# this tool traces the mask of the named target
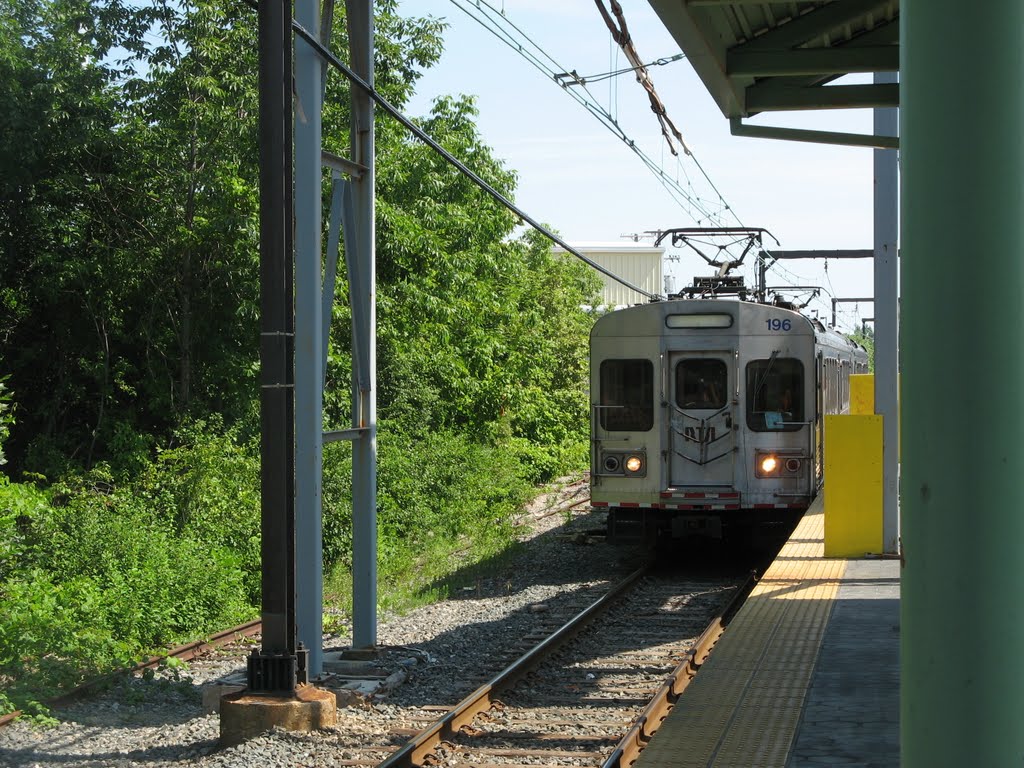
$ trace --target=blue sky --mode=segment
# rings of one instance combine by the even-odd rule
[[[480,114],[478,123],[485,141],[519,176],[517,202],[530,214],[551,225],[570,241],[615,241],[625,234],[697,224],[696,220],[679,206],[628,148],[550,80],[448,0],[405,0],[400,7],[403,14],[442,17],[448,22],[443,60],[424,75],[409,111],[413,115],[426,113],[434,96],[463,92],[476,96]],[[872,243],[872,150],[733,137],[725,120],[686,60],[649,69],[655,86],[671,117],[721,195],[745,225],[769,228],[786,249],[870,248]],[[593,0],[488,0],[566,69],[587,77],[628,66],[611,39]],[[611,110],[626,133],[673,177],[694,179],[696,193],[713,197],[692,161],[677,162],[668,152],[644,92],[631,74],[592,84],[590,92]],[[786,262],[786,269],[769,276],[769,284],[820,284],[837,297],[870,296],[873,292],[870,260],[830,261],[826,275],[821,262]],[[645,62],[681,52],[645,0],[620,0],[636,47]],[[841,111],[817,114],[767,115],[766,124],[867,132],[872,124],[869,110]],[[686,256],[666,266],[677,275],[677,285],[706,270],[696,256]],[[873,315],[871,304],[841,308],[840,325],[852,330],[861,317]],[[827,316],[832,308],[827,296],[810,306]]]

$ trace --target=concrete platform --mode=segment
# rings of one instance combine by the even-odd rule
[[[899,564],[898,560],[845,560],[824,558],[824,509],[820,495],[720,640],[712,654],[636,763],[637,768],[712,768],[818,768],[824,766],[886,767],[899,765]]]

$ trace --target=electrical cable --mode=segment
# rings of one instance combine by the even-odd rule
[[[719,211],[712,210],[703,199],[691,194],[670,176],[629,137],[612,114],[601,105],[585,85],[569,86],[558,79],[566,73],[566,68],[562,66],[524,31],[484,0],[449,0],[453,5],[494,35],[549,79],[560,84],[565,91],[632,150],[656,177],[678,206],[696,221],[693,210],[697,210],[703,218],[711,222],[724,226],[720,216],[722,211],[731,211],[730,207],[714,186],[699,163],[695,163],[719,199]],[[688,182],[692,187],[692,182],[684,169]]]
[[[443,147],[391,104],[376,90],[320,43],[318,39],[302,25],[292,19],[292,29],[326,61],[362,90],[389,115],[400,123],[417,138],[433,150],[497,202],[505,207],[561,248],[613,280],[653,301],[661,300],[661,296],[647,291],[622,278],[580,252],[541,224],[507,198]],[[257,0],[245,0],[251,7]]]
[[[584,85],[591,83],[600,82],[626,74],[636,72],[643,68],[666,65],[686,58],[685,54],[681,53],[670,57],[663,57],[651,62],[644,63],[639,66],[632,66],[590,76],[580,76],[575,70],[563,74],[561,78],[567,80],[564,85],[572,85],[574,81]]]
[[[691,151],[689,155],[703,180],[717,197],[716,201],[706,200],[694,191],[695,187],[682,158],[677,156],[677,170],[681,170],[686,181],[686,187],[670,176],[627,135],[611,112],[601,106],[586,86],[588,82],[596,82],[592,77],[583,83],[565,82],[566,70],[534,40],[502,12],[492,6],[485,0],[450,0],[450,2],[508,46],[544,75],[560,84],[566,92],[593,115],[632,150],[652,173],[677,205],[698,224],[709,223],[724,227],[726,214],[742,227],[746,226],[725,199],[698,158]],[[786,268],[776,261],[771,268],[778,278],[792,286],[808,282],[807,278]]]
[[[673,136],[688,156],[692,154],[682,134],[669,116],[664,104],[656,90],[654,84],[633,43],[621,5],[615,0],[610,0],[611,12],[606,8],[603,0],[596,0],[597,7],[613,39],[620,47],[627,59],[635,68],[637,81],[647,92],[651,109],[656,116],[661,127],[663,137],[672,155],[678,155],[673,140]]]

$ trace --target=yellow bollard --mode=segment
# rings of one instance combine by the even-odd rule
[[[883,417],[875,415],[825,416],[824,533],[824,557],[853,558],[883,551],[882,508],[882,473]]]
[[[875,413],[874,400],[874,374],[851,374],[849,379],[850,393],[850,415],[870,415]]]
[[[850,415],[870,415],[875,413],[874,394],[874,374],[850,374]],[[897,428],[898,446],[898,455],[901,455],[901,431],[898,424]],[[898,376],[898,386],[901,386],[901,376]],[[899,400],[897,408],[899,409]]]

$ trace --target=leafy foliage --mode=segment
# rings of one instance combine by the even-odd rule
[[[76,683],[83,677],[125,662],[144,650],[198,635],[212,626],[229,625],[253,613],[244,588],[240,553],[162,517],[139,488],[118,488],[103,466],[87,474],[67,480],[44,491],[30,485],[8,484],[0,487],[0,537],[5,543],[0,552],[0,674],[17,680],[8,692],[14,698]]]
[[[14,407],[11,394],[8,390],[6,382],[8,377],[4,377],[0,379],[0,466],[7,463],[3,448],[6,441],[9,435],[11,426],[14,424]]]
[[[865,348],[868,354],[869,360],[869,371],[874,373],[874,353],[875,349],[874,342],[874,329],[866,326],[861,330],[857,331],[850,335],[851,339]]]
[[[0,484],[0,678],[14,680],[0,707],[18,703],[164,643],[193,636],[253,614],[259,599],[258,314],[259,307],[256,28],[251,9],[239,0],[162,0],[140,5],[120,0],[0,0],[0,216],[0,358],[10,379],[0,379],[0,451],[7,453],[9,474],[32,482]],[[398,583],[430,552],[460,547],[492,552],[508,542],[515,512],[532,485],[582,462],[586,447],[586,339],[597,280],[580,265],[555,259],[542,239],[517,235],[517,220],[385,116],[377,122],[378,211],[379,522],[383,584]],[[420,75],[441,56],[441,21],[399,15],[395,0],[377,2],[376,85],[393,104],[406,104]],[[515,176],[480,139],[472,98],[440,98],[420,124],[508,197],[514,194]],[[347,580],[351,545],[351,447],[339,444],[325,450],[323,553],[334,583]],[[325,423],[339,426],[350,419],[350,321],[344,274],[338,282],[330,340]],[[340,152],[349,144],[348,85],[332,74],[327,83],[324,147]],[[345,21],[339,8],[331,45],[346,48]],[[16,421],[8,387],[18,394]]]

